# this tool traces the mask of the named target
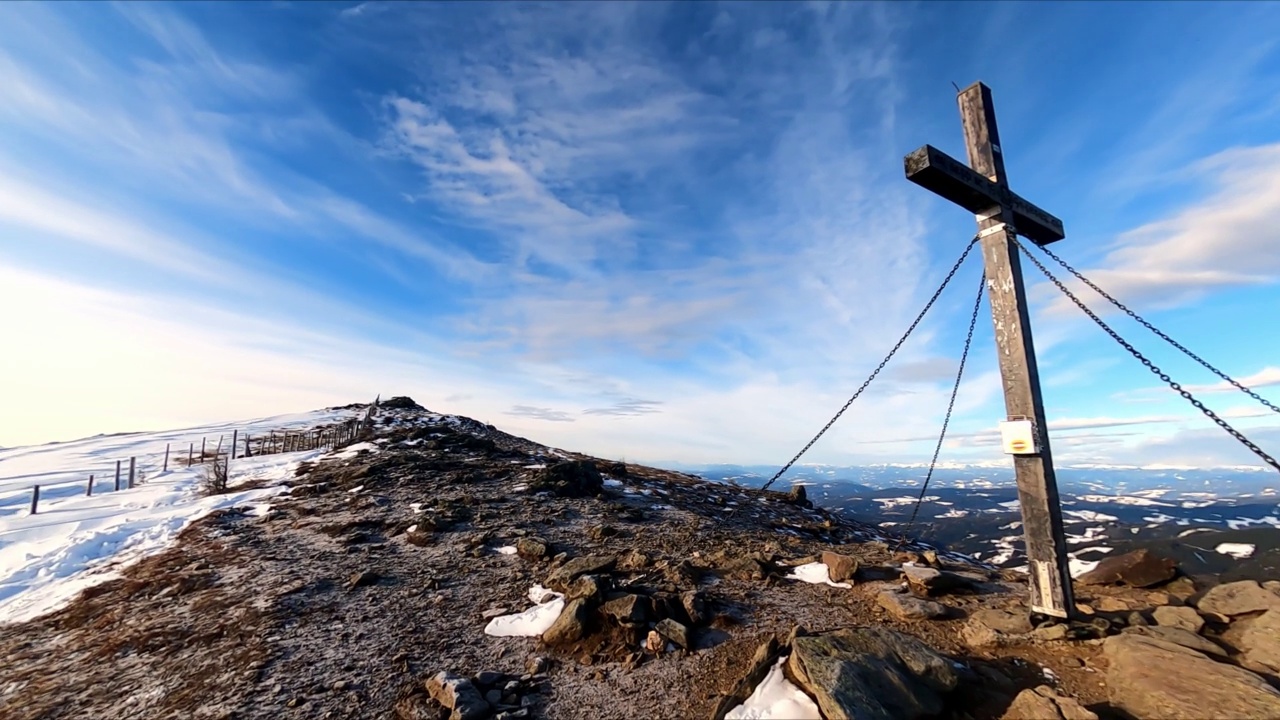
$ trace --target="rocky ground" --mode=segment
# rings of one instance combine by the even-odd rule
[[[790,680],[811,693],[826,718],[1127,718],[1280,717],[1280,597],[1275,583],[1242,582],[1200,589],[1158,557],[1120,557],[1103,564],[1077,589],[1080,617],[1075,622],[1032,627],[1023,609],[1027,590],[1021,579],[829,514],[796,493],[765,492],[703,482],[691,476],[556,451],[468,420],[434,415],[402,401],[383,411],[367,443],[300,469],[291,493],[263,517],[227,511],[192,525],[177,545],[130,568],[123,578],[92,588],[69,607],[29,623],[0,626],[0,718],[717,718],[742,701],[780,657]],[[492,618],[526,610],[534,584],[562,594],[565,608],[542,637],[494,637],[483,632]],[[820,562],[839,587],[784,578]]]

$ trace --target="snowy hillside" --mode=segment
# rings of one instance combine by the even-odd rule
[[[203,498],[196,490],[201,465],[186,468],[187,447],[207,439],[211,450],[221,437],[228,447],[233,432],[256,434],[344,421],[356,416],[356,410],[327,410],[169,431],[95,436],[75,441],[0,450],[0,623],[24,621],[61,607],[83,589],[116,577],[122,568],[168,545],[189,523],[217,509],[244,506],[261,513],[268,498],[287,490],[277,483],[291,477],[299,462],[323,455],[324,451],[293,452],[238,459],[231,464],[230,493]],[[129,457],[136,457],[138,481],[133,489],[126,488]],[[41,485],[38,513],[29,514],[33,485]],[[116,462],[124,467],[120,491],[114,491]],[[167,472],[163,468],[166,443],[172,448]],[[96,476],[92,496],[86,496],[89,475]]]

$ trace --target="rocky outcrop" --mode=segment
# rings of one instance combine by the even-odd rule
[[[535,492],[548,491],[562,497],[574,497],[595,496],[603,490],[603,480],[594,462],[585,461],[563,461],[547,467],[539,471],[529,484],[529,490]]]
[[[956,592],[974,592],[979,589],[977,580],[966,575],[950,571],[915,565],[905,565],[903,569],[903,573],[912,591],[921,595],[936,596]]]
[[[431,697],[451,712],[449,716],[450,720],[477,720],[490,716],[490,706],[475,687],[470,679],[458,676],[444,670],[426,681],[426,688]]]
[[[1227,653],[1223,648],[1209,640],[1197,634],[1181,628],[1157,626],[1131,626],[1124,629],[1124,633],[1150,637],[1174,644],[1212,656],[1227,658]]]
[[[550,646],[562,645],[572,643],[582,639],[588,635],[591,629],[592,610],[589,598],[578,598],[568,602],[555,622],[541,636],[544,643]]]
[[[829,576],[832,582],[840,582],[853,581],[859,566],[858,558],[843,554],[829,551],[824,551],[821,555],[821,562],[827,566]]]
[[[841,629],[817,635],[796,637],[792,643],[788,669],[799,685],[815,699],[825,718],[829,720],[906,720],[939,714],[945,708],[941,695],[956,688],[958,677],[951,662],[916,639],[883,627]]]
[[[570,584],[581,575],[601,572],[612,569],[616,564],[616,556],[608,555],[593,555],[580,557],[569,560],[549,574],[544,583],[547,587],[557,591],[564,592],[568,590]]]
[[[1092,570],[1078,577],[1075,581],[1087,585],[1100,585],[1121,584],[1133,587],[1150,587],[1173,579],[1176,574],[1176,567],[1173,560],[1159,556],[1144,548],[1128,553],[1104,559]]]
[[[1272,609],[1250,622],[1242,634],[1239,644],[1244,656],[1244,662],[1261,670],[1265,670],[1272,674],[1280,674],[1280,609]]]
[[[1205,624],[1204,620],[1194,608],[1182,606],[1164,606],[1155,608],[1152,614],[1157,626],[1177,628],[1198,634]]]
[[[1243,580],[1219,585],[1206,592],[1197,603],[1199,610],[1205,613],[1213,613],[1228,617],[1234,617],[1254,613],[1259,613],[1280,607],[1280,597],[1260,586],[1255,580]]]
[[[895,590],[887,590],[878,594],[877,599],[878,604],[896,618],[906,620],[940,619],[948,616],[950,612],[948,607],[937,602],[920,598],[908,593]]]
[[[1017,695],[1003,716],[1001,720],[1098,720],[1098,715],[1084,707],[1074,698],[1061,695],[1050,686],[1040,686],[1033,689],[1026,689]]]
[[[1133,634],[1123,634],[1108,638],[1103,644],[1104,654],[1109,664],[1106,680],[1110,702],[1115,707],[1136,718],[1159,718],[1165,720],[1195,720],[1280,717],[1280,693],[1258,676],[1241,668],[1213,661],[1201,653],[1160,639]]]

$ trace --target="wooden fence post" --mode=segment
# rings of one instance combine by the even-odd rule
[[[33,515],[37,514],[37,509],[39,498],[40,487],[38,484],[33,486],[33,490],[30,508],[30,514]]]
[[[233,429],[233,438],[231,443],[230,454],[230,459],[234,459],[236,458],[238,443],[238,429]]]
[[[218,443],[215,450],[215,462],[220,455],[221,447],[223,440],[225,436],[220,435]]]
[[[115,473],[114,490],[119,492],[120,488],[121,466],[121,461],[117,460],[116,465]]]
[[[244,440],[245,446],[243,457],[251,457],[250,440],[250,436],[247,432]]]
[[[162,472],[167,472],[167,467],[169,459],[170,453],[170,443],[167,443]]]
[[[207,438],[202,437],[202,444],[201,463],[203,464],[205,456],[206,450],[206,442]]]
[[[192,466],[193,460],[193,452],[194,444],[192,440],[189,444],[188,463],[188,467]]]
[[[132,489],[135,483],[136,465],[136,457],[131,457],[129,465],[128,488]]]
[[[86,488],[86,496],[92,496],[93,487],[94,483],[94,475],[91,474],[89,477]]]

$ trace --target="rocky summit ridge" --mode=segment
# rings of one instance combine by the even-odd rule
[[[72,605],[35,620],[0,627],[0,718],[374,718],[427,719],[780,717],[767,712],[826,718],[1259,718],[1280,717],[1280,585],[1250,580],[1201,589],[1162,559],[1139,553],[1107,560],[1078,584],[1079,620],[1033,627],[1025,611],[1026,587],[1023,578],[815,507],[802,491],[772,492],[706,482],[694,476],[555,450],[470,419],[433,413],[402,397],[383,403],[358,443],[298,467],[289,492],[263,514],[222,510],[191,525],[175,545],[124,570],[120,578],[88,589]]]

